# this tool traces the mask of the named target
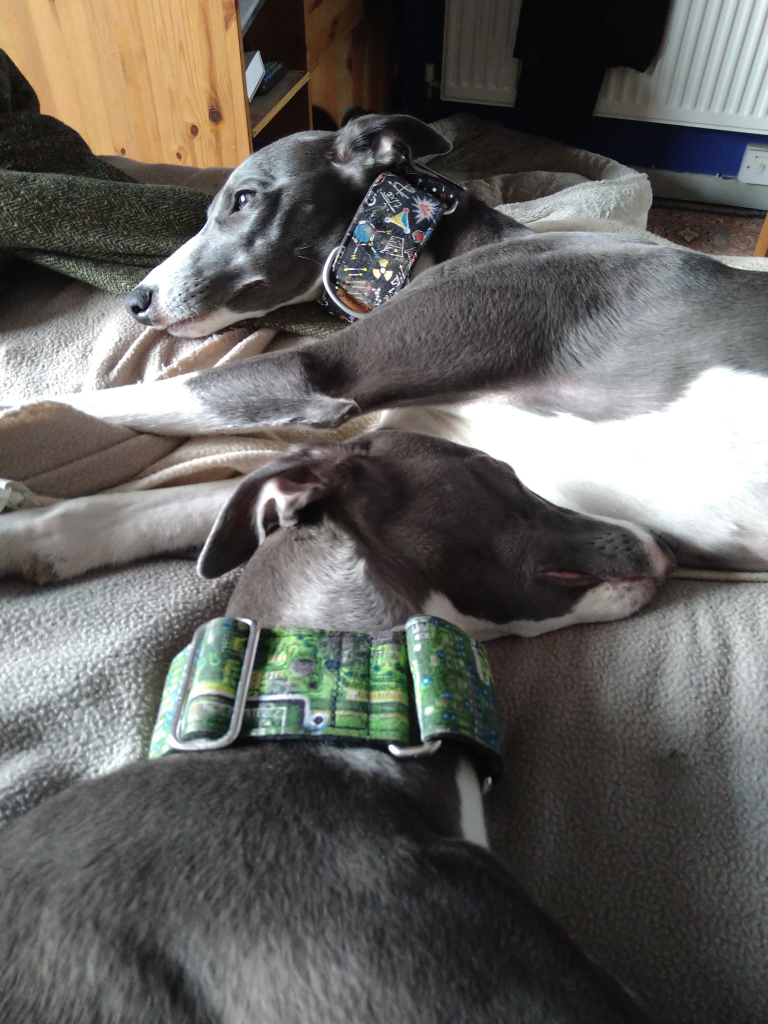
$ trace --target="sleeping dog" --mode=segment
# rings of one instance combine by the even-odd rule
[[[574,513],[543,501],[523,486],[509,467],[461,445],[407,432],[381,429],[344,445],[314,446],[316,466],[306,453],[292,454],[254,474],[248,482],[231,481],[71,500],[40,510],[18,511],[0,518],[0,562],[6,570],[40,580],[66,577],[93,567],[169,550],[200,549],[220,509],[235,488],[256,488],[280,466],[292,472],[262,492],[262,503],[271,494],[263,524],[290,525],[300,516],[316,515],[318,499],[331,512],[341,492],[344,497],[335,537],[347,554],[349,597],[324,583],[299,587],[305,600],[294,615],[280,607],[280,621],[304,625],[338,623],[341,608],[351,599],[358,620],[357,587],[380,587],[388,580],[393,621],[419,613],[439,614],[481,639],[510,634],[530,636],[579,622],[604,621],[628,616],[649,601],[674,564],[665,541],[634,525]],[[243,527],[227,569],[243,561],[252,550],[240,551],[249,532]],[[303,574],[303,568],[286,559],[283,571]]]
[[[385,423],[438,435],[479,448],[512,465],[527,486],[550,501],[579,512],[632,521],[676,539],[679,561],[751,569],[768,569],[768,420],[768,275],[730,269],[705,255],[656,246],[640,238],[604,233],[534,233],[461,191],[454,212],[443,217],[416,264],[416,279],[372,314],[333,336],[305,346],[163,381],[65,397],[72,405],[114,423],[165,434],[236,432],[278,424],[336,425],[360,411],[386,409]],[[247,159],[231,176],[212,204],[203,230],[147,276],[126,301],[138,321],[187,337],[203,336],[237,321],[320,294],[322,266],[342,237],[372,181],[383,170],[398,174],[406,161],[450,148],[436,131],[407,116],[368,116],[352,121],[338,132],[304,132],[275,142]]]
[[[377,749],[274,740],[213,752],[177,753],[74,786],[44,803],[0,832],[0,1019],[5,1024],[156,1024],[272,1024],[329,1024],[354,1022],[613,1024],[648,1021],[629,996],[601,973],[527,897],[487,850],[476,756],[468,747],[446,742],[429,756],[410,759]],[[388,430],[345,445],[304,448],[245,479],[224,507],[201,555],[201,572],[213,576],[249,559],[226,613],[268,624],[334,627],[379,636],[404,622],[424,594],[442,592],[453,575],[478,619],[502,596],[505,573],[532,559],[545,578],[564,550],[584,573],[631,576],[651,572],[659,556],[638,533],[564,514],[524,491],[510,471],[482,454],[440,440]],[[482,502],[489,528],[478,535],[466,512]],[[547,601],[558,592],[532,581],[522,599],[534,610],[540,585]],[[456,487],[460,497],[452,518],[433,528]],[[503,527],[515,502],[524,513],[514,533]]]

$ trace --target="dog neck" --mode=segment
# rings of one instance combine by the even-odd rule
[[[383,632],[421,611],[420,607],[371,578],[367,564],[350,533],[324,516],[317,525],[305,525],[300,530],[281,530],[269,535],[245,568],[229,602],[226,615],[255,619],[263,625],[346,630],[372,633]]]
[[[465,190],[460,190],[457,186],[455,205],[449,213],[443,214],[432,234],[419,253],[407,279],[401,287],[405,286],[436,264],[486,245],[510,239],[516,235],[527,236],[533,232],[512,219],[488,206]],[[334,315],[338,315],[339,300],[334,295],[334,287],[325,282],[324,286],[318,283],[318,298],[325,292],[322,301]],[[370,216],[367,206],[364,214],[358,213],[351,227],[347,229],[346,239],[353,226]],[[351,299],[348,295],[341,305],[345,312]],[[380,271],[373,269],[374,276]],[[352,271],[351,267],[344,269]]]
[[[230,600],[226,615],[250,618],[267,625],[346,629],[373,633],[385,631],[419,610],[371,580],[353,539],[344,530],[324,517],[320,523],[297,530],[280,530],[268,537],[244,570]],[[415,796],[427,819],[438,819],[442,833],[488,847],[479,775],[466,752],[448,741],[436,754],[421,758],[397,759],[388,753],[371,748],[337,747],[320,744],[315,749],[318,757],[341,760],[352,770],[368,774],[385,784],[388,779]],[[319,586],[307,592],[307,565],[311,565]]]
[[[425,253],[430,253],[435,263],[439,263],[480,247],[514,237],[532,235],[532,231],[501,212],[490,207],[467,191],[459,193],[457,209],[449,216],[444,216],[425,249]]]
[[[338,747],[320,744],[310,749],[321,760],[342,763],[352,771],[366,775],[385,792],[391,788],[408,795],[410,806],[414,808],[420,819],[409,823],[411,831],[426,828],[452,839],[462,839],[487,848],[488,843],[481,786],[476,768],[466,754],[450,743],[445,744],[432,756],[416,759],[395,759],[388,753],[370,748]]]

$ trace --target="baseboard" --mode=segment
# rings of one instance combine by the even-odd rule
[[[651,183],[653,195],[658,197],[764,210],[768,210],[768,185],[746,184],[735,178],[689,172],[678,172],[660,169],[638,167],[637,169],[647,174]]]

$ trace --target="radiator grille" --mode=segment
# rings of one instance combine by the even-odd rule
[[[608,71],[594,113],[604,116],[759,133],[768,133],[768,0],[674,0],[658,59],[648,73],[619,68]],[[519,63],[512,56],[522,0],[447,0],[441,95],[447,100],[514,106]]]
[[[675,0],[657,61],[649,72],[643,73],[621,68],[612,69],[607,73],[595,111],[599,115],[749,132],[768,133],[768,0]]]
[[[448,0],[446,8],[443,64],[441,95],[443,99],[486,104],[512,106],[515,99],[519,62],[512,57],[522,0]]]

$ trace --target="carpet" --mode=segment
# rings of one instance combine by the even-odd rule
[[[714,254],[752,255],[754,251],[765,217],[765,211],[658,198],[654,198],[648,217],[648,230],[680,245],[697,251]]]

